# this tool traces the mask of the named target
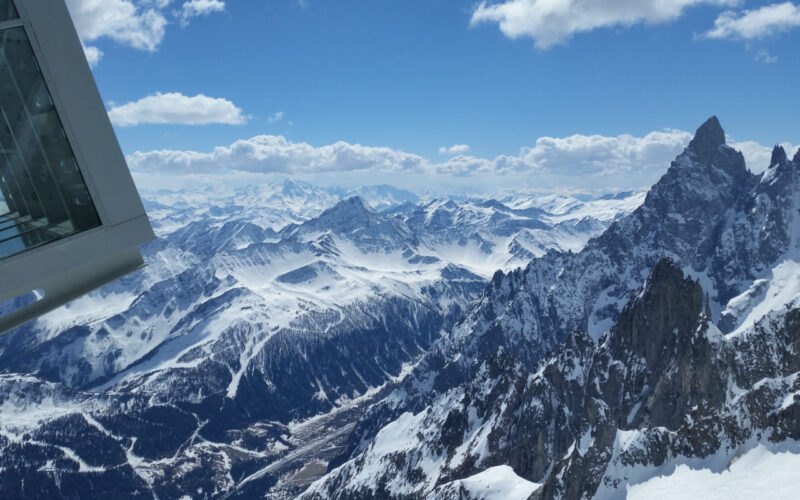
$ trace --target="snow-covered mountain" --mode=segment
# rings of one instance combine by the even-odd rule
[[[177,498],[189,490],[196,499],[269,493],[274,498],[291,497],[325,472],[328,462],[340,452],[352,427],[362,411],[406,375],[436,339],[466,313],[497,269],[510,270],[546,249],[577,249],[642,200],[634,196],[621,200],[601,218],[567,216],[538,209],[513,209],[499,202],[435,200],[416,205],[400,191],[384,187],[359,190],[384,200],[386,208],[379,212],[361,197],[342,198],[333,191],[290,180],[280,185],[251,186],[235,190],[210,188],[145,193],[146,204],[160,239],[144,248],[147,269],[110,285],[0,339],[0,493],[4,497],[125,497],[137,495]]]
[[[292,180],[288,180],[279,184],[265,184],[251,185],[239,188],[228,188],[224,186],[202,185],[193,188],[177,190],[152,190],[143,192],[143,201],[155,230],[159,236],[165,236],[193,221],[203,220],[224,223],[233,219],[246,221],[262,228],[278,231],[290,223],[300,223],[317,216],[342,198],[326,190],[308,183]]]
[[[449,333],[436,342],[395,391],[371,408],[355,427],[346,452],[331,464],[329,475],[315,483],[302,498],[482,498],[471,485],[505,465],[514,473],[498,483],[507,498],[624,499],[628,488],[685,466],[718,472],[754,449],[800,453],[800,355],[800,151],[791,162],[778,146],[765,173],[756,176],[746,169],[742,155],[725,145],[725,135],[716,117],[699,128],[695,138],[648,194],[643,204],[576,253],[550,252],[521,269],[495,275],[475,308]]]
[[[340,197],[342,199],[353,197],[358,197],[364,200],[371,206],[380,211],[386,210],[402,204],[418,204],[421,200],[420,196],[412,192],[387,185],[378,185],[374,186],[363,186],[356,189],[334,188],[330,188],[329,192]]]
[[[560,197],[565,203],[551,211],[536,207],[511,208],[530,201],[530,197],[513,198],[506,204],[493,200],[470,199],[460,202],[448,199],[435,199],[416,206],[402,205],[386,212],[408,225],[434,253],[490,278],[497,270],[507,270],[525,266],[533,257],[540,257],[550,250],[564,252],[581,250],[587,242],[587,235],[599,235],[616,220],[631,212],[643,202],[646,193],[627,193],[626,196],[614,199],[595,199],[582,202],[574,198]]]
[[[295,498],[536,498],[639,498],[667,484],[680,485],[698,471],[725,472],[738,482],[747,477],[738,461],[779,464],[770,476],[779,482],[800,450],[800,152],[791,159],[777,146],[763,175],[747,171],[742,155],[727,146],[720,123],[712,117],[649,193],[623,193],[598,199],[520,194],[501,198],[426,199],[386,186],[341,191],[294,181],[236,189],[212,188],[147,193],[145,201],[160,239],[144,248],[148,267],[0,339],[0,494],[5,498]]]

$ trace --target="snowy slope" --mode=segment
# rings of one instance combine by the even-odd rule
[[[797,475],[800,470],[800,450],[795,446],[793,452],[789,451],[770,450],[767,446],[759,445],[736,459],[730,466],[723,471],[715,473],[708,469],[693,469],[686,465],[679,466],[670,475],[657,477],[629,488],[627,496],[628,500],[647,500],[655,498],[666,500],[681,500],[687,498],[701,498],[709,500],[748,500],[761,497],[768,491],[770,499],[781,500],[790,500],[797,497]]]
[[[517,476],[509,466],[498,466],[489,468],[482,472],[470,477],[452,482],[440,487],[427,497],[431,499],[463,498],[464,495],[475,500],[527,500],[532,493],[538,489],[541,485],[529,482]]]
[[[421,240],[423,251],[464,267],[489,279],[497,270],[508,270],[524,266],[534,257],[540,257],[550,250],[579,252],[591,237],[601,234],[615,220],[637,208],[644,200],[644,193],[637,193],[618,200],[594,200],[583,202],[574,199],[570,209],[559,208],[551,212],[536,207],[518,208],[493,200],[470,199],[462,201],[438,199],[425,202],[416,207],[401,206],[386,213],[407,225]]]
[[[347,498],[365,496],[404,498],[422,497],[435,498],[455,484],[505,464],[523,481],[544,483],[536,492],[546,498],[582,498],[586,495],[601,500],[620,500],[637,485],[654,489],[652,479],[678,471],[675,481],[681,484],[683,467],[719,473],[731,466],[731,473],[742,474],[737,461],[760,449],[797,452],[800,364],[791,345],[800,345],[800,311],[784,319],[785,323],[764,323],[743,338],[727,339],[709,320],[703,290],[669,261],[660,262],[645,285],[632,297],[619,322],[597,345],[584,333],[575,334],[530,372],[503,348],[483,362],[469,382],[437,396],[420,413],[406,412],[381,430],[362,452],[306,491],[304,498]],[[488,488],[506,486],[503,480],[486,481]],[[780,459],[791,465],[797,456],[783,455]],[[778,494],[783,490],[765,487],[762,491]]]
[[[0,370],[9,374],[0,386],[0,451],[6,459],[0,467],[0,492],[9,497],[19,496],[22,475],[39,485],[38,495],[85,495],[90,491],[114,498],[137,494],[172,499],[180,492],[202,490],[201,497],[215,497],[224,493],[247,498],[254,491],[274,491],[275,498],[290,498],[322,473],[344,444],[355,419],[390,385],[402,381],[432,342],[458,320],[498,267],[509,270],[523,263],[526,253],[512,254],[506,242],[523,233],[531,246],[562,248],[562,228],[541,221],[546,212],[524,217],[496,202],[459,202],[459,231],[500,242],[479,247],[446,241],[451,235],[435,227],[409,223],[408,213],[429,211],[430,204],[412,205],[408,194],[385,187],[359,189],[388,207],[380,213],[362,198],[351,197],[290,180],[278,185],[144,193],[159,239],[143,248],[147,268],[54,312],[0,340]],[[578,247],[605,226],[602,220],[570,230],[569,244]],[[16,387],[41,396],[27,398]],[[534,225],[541,239],[525,232]]]

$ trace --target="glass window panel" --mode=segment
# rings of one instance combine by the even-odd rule
[[[6,21],[19,18],[13,3],[12,0],[0,0],[0,21]]]
[[[99,218],[38,65],[24,28],[18,27],[0,31],[0,259],[14,254],[100,225]]]

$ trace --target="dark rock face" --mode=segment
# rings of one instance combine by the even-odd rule
[[[502,347],[514,353],[530,371],[557,345],[578,329],[597,339],[618,320],[631,291],[639,286],[662,257],[670,257],[682,268],[707,277],[712,286],[709,290],[711,304],[718,312],[732,298],[742,293],[757,276],[789,248],[792,220],[792,194],[798,189],[793,179],[769,184],[747,170],[742,154],[724,144],[724,134],[717,119],[712,118],[698,129],[695,139],[671,165],[664,176],[649,192],[643,205],[628,216],[614,223],[600,236],[590,241],[581,253],[550,252],[533,261],[523,270],[495,275],[475,310],[471,311],[453,333],[430,350],[406,383],[404,401],[392,410],[375,408],[357,427],[349,454],[358,453],[367,437],[404,411],[417,412],[429,404],[433,397],[465,382],[481,362]],[[434,393],[415,389],[434,373]],[[777,196],[775,204],[763,202],[769,196]],[[766,193],[777,188],[781,193]]]
[[[704,163],[714,163],[718,156],[720,147],[726,143],[725,134],[723,129],[717,117],[713,116],[697,129],[695,136],[688,146],[693,150]]]
[[[721,305],[742,293],[744,288],[782,257],[797,248],[797,241],[792,241],[794,228],[798,225],[799,212],[796,200],[800,189],[800,171],[782,155],[778,154],[779,161],[766,171],[750,193],[737,201],[732,214],[719,229],[719,242],[714,249],[710,269],[711,276],[720,276],[717,286],[717,296]],[[738,319],[735,310],[724,311],[719,327],[727,334]]]
[[[556,466],[563,469],[564,474],[552,474],[542,490],[543,498],[580,498],[586,493],[595,494],[606,469],[619,431],[658,429],[681,432],[687,415],[713,416],[722,410],[726,399],[725,368],[717,360],[719,337],[708,331],[715,326],[709,324],[709,317],[702,290],[698,283],[684,277],[682,272],[669,258],[659,261],[642,289],[623,310],[619,321],[601,341],[592,363],[585,395],[594,403],[586,406],[603,410],[588,413],[587,420],[598,422],[587,426],[596,434],[592,448]],[[671,452],[662,438],[647,439],[641,458],[662,465]],[[688,453],[695,456],[706,446],[714,450],[714,436],[707,434],[695,439]]]
[[[319,499],[378,498],[438,498],[433,491],[448,490],[445,485],[496,465],[510,465],[521,478],[544,483],[532,499],[577,499],[625,487],[628,471],[640,467],[660,467],[676,456],[704,458],[723,450],[732,457],[749,440],[775,426],[770,439],[779,441],[796,434],[800,424],[800,399],[784,408],[782,395],[798,389],[796,382],[767,389],[756,381],[765,376],[794,380],[799,361],[793,350],[800,340],[797,309],[771,325],[761,325],[753,335],[726,340],[709,320],[705,295],[697,282],[685,276],[671,259],[659,260],[644,286],[634,293],[615,326],[596,343],[582,331],[575,332],[531,373],[514,355],[501,349],[486,359],[470,381],[421,412],[418,423],[406,432],[418,440],[414,446],[380,457],[376,447],[390,446],[379,438],[365,452],[332,473],[324,484],[314,486],[302,498]],[[411,479],[406,473],[434,457],[444,457],[441,471]],[[733,398],[727,381],[733,380],[746,397]],[[773,350],[775,356],[764,356],[764,349]],[[762,361],[753,365],[744,361],[758,358]],[[400,484],[404,494],[390,486]]]
[[[698,129],[695,138],[652,189],[641,207],[616,223],[579,253],[550,252],[520,271],[496,274],[476,307],[448,335],[434,345],[396,393],[371,408],[354,429],[346,453],[340,457],[326,482],[307,492],[307,498],[347,498],[350,490],[365,494],[381,483],[381,494],[393,498],[420,498],[437,487],[499,464],[510,464],[521,478],[546,484],[537,494],[542,498],[580,498],[625,487],[632,469],[658,467],[677,456],[704,458],[716,453],[733,454],[750,439],[784,439],[788,431],[773,432],[768,429],[789,429],[798,424],[790,409],[774,407],[795,386],[797,327],[793,310],[777,311],[742,333],[725,337],[742,325],[748,312],[763,299],[768,282],[760,278],[782,262],[797,260],[800,195],[798,168],[777,151],[774,165],[758,177],[747,170],[742,155],[727,146],[718,120],[714,117]],[[462,435],[461,454],[449,455],[440,469],[414,484],[395,482],[401,474],[374,451],[385,446],[380,433],[388,423],[420,418],[418,442],[411,450],[400,452],[408,470],[425,457],[435,462],[443,442],[434,429],[442,428],[453,408],[447,440],[450,449]],[[367,481],[362,472],[383,467],[387,472]],[[456,416],[473,415],[468,428]],[[759,385],[759,381],[772,378],[781,381]],[[502,365],[497,378],[487,375]],[[479,443],[476,434],[490,437]]]
[[[783,147],[776,145],[773,150],[771,155],[770,168],[777,165],[788,161],[787,155]]]
[[[607,378],[603,399],[613,411],[618,425],[643,424],[676,428],[685,414],[698,403],[709,404],[716,409],[722,404],[726,388],[723,382],[715,378],[706,334],[707,326],[702,322],[710,320],[702,291],[698,283],[684,279],[682,272],[672,261],[665,259],[657,264],[646,284],[642,295],[635,297],[623,311],[618,322],[605,339],[600,355],[607,357],[599,365],[611,367],[607,373],[594,373],[597,378]]]
[[[648,370],[654,371],[664,360],[666,352],[671,352],[673,346],[681,346],[687,334],[693,333],[697,317],[704,311],[704,298],[699,285],[684,279],[681,269],[668,259],[662,259],[656,264],[645,286],[644,294],[635,298],[622,312],[618,321],[610,334],[614,339],[614,354],[631,353],[645,360]]]

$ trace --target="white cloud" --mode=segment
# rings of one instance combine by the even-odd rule
[[[707,38],[718,39],[743,39],[747,40],[764,38],[789,31],[800,26],[800,8],[791,2],[767,5],[756,9],[739,12],[728,11],[723,13],[715,20],[714,28],[702,35]]]
[[[455,145],[448,147],[439,147],[439,154],[446,155],[462,155],[468,153],[470,150],[470,146],[463,144]]]
[[[183,3],[180,15],[182,24],[184,25],[193,17],[208,15],[214,12],[220,12],[225,10],[225,2],[218,0],[190,0]]]
[[[145,153],[137,152],[127,157],[131,167],[137,170],[170,172],[181,171],[189,173],[216,172],[228,170],[263,173],[319,173],[375,170],[380,171],[414,171],[424,167],[427,163],[422,157],[383,147],[370,147],[342,142],[320,147],[314,147],[306,143],[292,142],[281,136],[261,135],[248,140],[240,140],[229,146],[216,148],[210,153],[187,151],[156,151]]]
[[[756,54],[755,59],[757,62],[761,62],[766,64],[770,64],[778,62],[778,57],[771,55],[767,50],[761,50]]]
[[[676,20],[689,7],[702,4],[733,5],[739,0],[505,0],[498,3],[481,2],[474,11],[471,20],[472,25],[487,22],[497,23],[504,34],[511,38],[530,37],[534,39],[537,49],[546,49],[558,44],[564,43],[575,34],[602,28],[618,26],[626,27],[641,23],[655,24]]]
[[[773,149],[773,146],[765,146],[754,141],[745,141],[739,142],[728,139],[729,144],[734,148],[742,152],[745,157],[748,167],[755,172],[762,172],[769,166]],[[784,149],[791,160],[799,146],[787,142],[779,143]]]
[[[284,118],[285,114],[283,111],[278,111],[272,115],[267,119],[269,123],[275,123],[280,121]]]
[[[236,107],[232,102],[222,98],[212,98],[201,94],[193,97],[185,96],[180,93],[157,93],[133,102],[113,107],[108,113],[113,124],[120,126],[132,126],[142,124],[182,124],[186,125],[227,124],[236,125],[245,123],[247,119],[240,108]]]
[[[103,55],[103,52],[99,49],[97,47],[91,46],[82,45],[87,60],[91,67],[95,67],[99,62]]]
[[[579,175],[602,175],[646,169],[665,169],[665,163],[681,152],[691,139],[692,135],[686,132],[675,130],[652,132],[643,137],[636,137],[626,134],[612,137],[597,135],[575,135],[564,138],[545,137],[538,139],[534,147],[523,149],[520,157],[525,164],[536,165],[540,168]]]
[[[169,8],[172,0],[66,0],[67,4],[90,63],[94,65],[98,63],[103,53],[92,42],[106,38],[122,45],[151,52],[156,50],[163,41],[168,27],[174,15],[184,26],[190,18],[224,10],[225,4],[220,0],[190,0],[183,3],[181,9],[171,12]]]
[[[692,137],[690,133],[677,130],[665,130],[650,133],[642,137],[626,136],[575,135],[563,138],[541,137],[532,147],[524,148],[516,155],[503,155],[490,159],[461,155],[439,162],[432,162],[418,155],[383,147],[372,147],[342,142],[320,147],[291,141],[281,136],[263,135],[205,152],[167,150],[135,153],[128,156],[129,165],[136,172],[163,175],[217,174],[227,172],[252,175],[273,175],[306,176],[318,180],[328,177],[336,180],[353,179],[361,183],[367,175],[374,182],[404,183],[405,188],[416,184],[465,185],[470,183],[488,188],[504,187],[553,189],[557,188],[590,189],[606,188],[624,189],[639,188],[651,185],[664,173],[674,158],[682,152]],[[753,142],[733,142],[732,146],[742,151],[751,169],[761,172],[768,166],[772,148]],[[796,148],[789,144],[783,145],[791,157]]]
[[[154,51],[163,39],[168,21],[156,4],[145,3],[143,8],[129,0],[67,0],[67,4],[78,32],[84,43],[91,42],[103,37],[107,37],[119,43],[143,50]]]
[[[216,148],[211,154],[188,151],[156,151],[145,153],[138,152],[128,157],[133,168],[157,171],[190,171],[238,170],[267,173],[303,173],[364,170],[401,172],[411,171],[464,176],[484,174],[545,173],[568,176],[600,176],[632,171],[663,170],[691,139],[691,133],[673,130],[661,132],[653,132],[641,138],[625,135],[615,137],[575,135],[564,138],[543,137],[537,140],[535,147],[523,148],[517,156],[502,155],[492,159],[483,159],[462,154],[439,163],[430,162],[420,156],[384,147],[370,147],[342,142],[327,146],[315,147],[308,144],[291,142],[284,137],[265,135],[239,141],[230,146]]]

